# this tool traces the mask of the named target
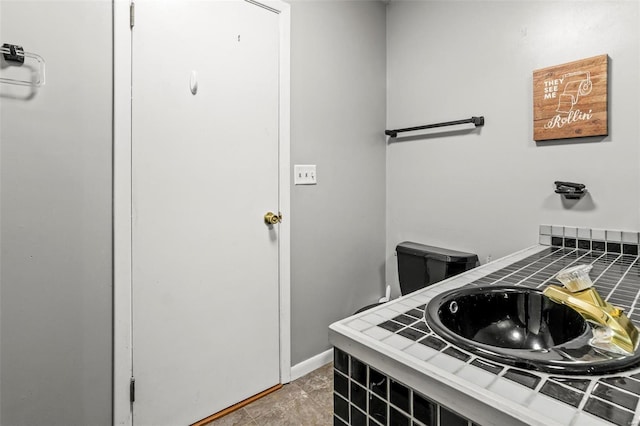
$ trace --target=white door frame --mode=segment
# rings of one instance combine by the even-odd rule
[[[113,175],[113,327],[113,425],[133,425],[132,408],[129,399],[129,386],[133,368],[132,345],[132,195],[131,143],[132,119],[131,99],[132,33],[130,29],[130,0],[113,0],[113,104]],[[279,231],[279,279],[280,383],[289,383],[291,375],[290,284],[290,5],[280,0],[243,0],[275,11],[280,15],[279,162],[279,211],[285,216]]]

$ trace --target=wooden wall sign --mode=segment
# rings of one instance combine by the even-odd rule
[[[608,134],[607,102],[607,86],[608,54],[598,56],[533,71],[533,90],[534,140],[538,141],[606,135]]]

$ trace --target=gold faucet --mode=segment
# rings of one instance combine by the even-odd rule
[[[556,277],[564,283],[564,288],[556,285],[550,285],[542,292],[545,296],[549,297],[552,301],[566,305],[572,308],[582,315],[585,319],[605,328],[604,332],[594,332],[595,336],[591,343],[597,347],[603,347],[610,350],[620,349],[625,354],[633,354],[638,346],[640,338],[638,330],[622,310],[603,300],[595,289],[588,275],[591,265],[579,265],[562,271]]]

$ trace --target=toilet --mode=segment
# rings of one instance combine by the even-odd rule
[[[470,253],[426,245],[414,242],[406,241],[396,245],[399,281],[401,294],[405,295],[476,267],[479,262],[477,254]],[[386,302],[379,302],[360,308],[356,313],[363,312]]]

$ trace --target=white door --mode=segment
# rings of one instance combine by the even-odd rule
[[[206,417],[279,383],[278,225],[267,226],[263,218],[267,211],[278,212],[278,127],[279,28],[277,13],[245,1],[151,1],[136,1],[133,37],[132,161],[133,249],[133,372],[136,388],[133,415],[135,425],[186,425]]]

